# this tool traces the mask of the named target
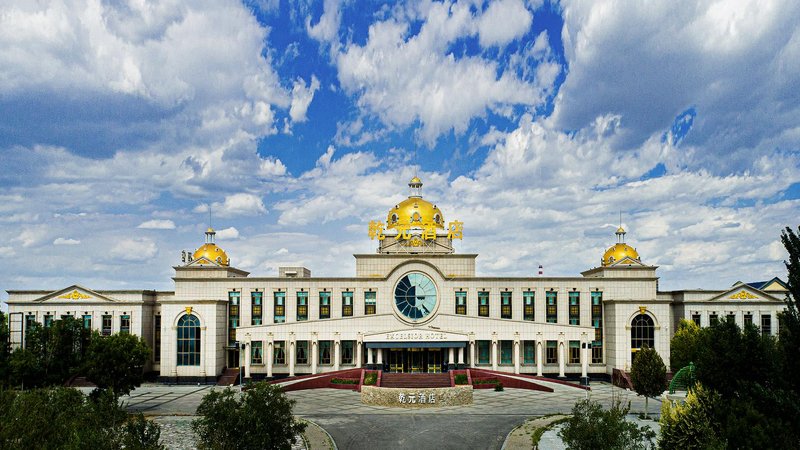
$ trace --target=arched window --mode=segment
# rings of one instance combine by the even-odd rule
[[[196,315],[188,314],[183,316],[178,320],[177,329],[177,366],[200,366],[201,337],[200,322]]]
[[[653,319],[649,316],[645,314],[638,314],[633,319],[631,323],[631,342],[632,360],[638,350],[645,346],[650,348],[654,348],[654,332],[655,328]]]

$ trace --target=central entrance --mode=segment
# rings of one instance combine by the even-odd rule
[[[396,373],[437,373],[446,372],[448,368],[442,363],[445,361],[444,352],[448,349],[440,348],[389,348],[389,371]]]

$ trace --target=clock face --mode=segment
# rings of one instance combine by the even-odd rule
[[[434,311],[437,304],[437,294],[435,285],[430,278],[421,273],[410,273],[403,277],[396,286],[395,291],[395,300],[398,311],[406,318],[414,321],[418,321],[427,317]]]

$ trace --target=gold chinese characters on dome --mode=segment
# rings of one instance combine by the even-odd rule
[[[457,220],[449,222],[445,228],[445,222],[443,214],[437,206],[423,199],[421,193],[422,182],[416,175],[409,183],[412,193],[409,197],[393,207],[389,212],[385,223],[379,220],[370,221],[368,232],[370,239],[382,241],[387,237],[385,231],[396,230],[396,239],[413,246],[421,246],[424,241],[435,241],[437,236],[444,236],[445,231],[448,239],[463,239],[463,222]]]
[[[76,300],[81,299],[88,299],[92,297],[90,296],[82,293],[77,290],[73,290],[72,292],[61,295],[57,298],[66,299]]]

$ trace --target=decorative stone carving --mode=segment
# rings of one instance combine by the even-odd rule
[[[362,386],[361,399],[362,404],[406,408],[424,408],[469,405],[473,403],[473,386],[458,386],[446,388],[386,388],[371,386]]]

